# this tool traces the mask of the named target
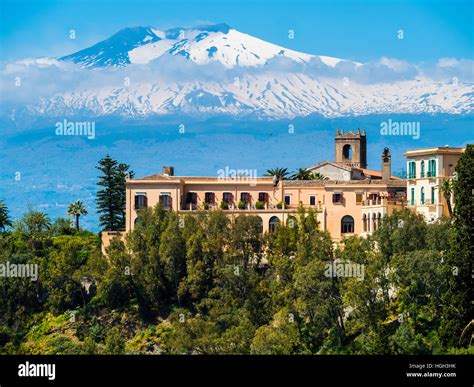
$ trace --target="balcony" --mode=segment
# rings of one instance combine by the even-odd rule
[[[245,208],[239,208],[237,203],[228,203],[228,208],[223,208],[219,205],[213,204],[208,204],[207,209],[204,203],[201,204],[186,204],[181,206],[181,212],[195,211],[200,210],[208,211],[217,210],[221,210],[225,212],[238,213],[248,213],[271,212],[296,212],[299,207],[294,205],[290,206],[285,205],[285,209],[276,204],[271,204],[265,203],[264,208],[256,208],[255,204],[247,204]],[[303,207],[308,210],[312,209],[320,213],[323,209],[323,206],[320,204],[312,206],[306,205]]]
[[[380,197],[376,199],[367,199],[362,201],[362,206],[368,206],[383,205],[386,200],[387,199],[381,198]]]
[[[425,199],[423,202],[419,201],[414,201],[413,205],[410,201],[409,207],[418,208],[424,207],[428,207],[429,211],[433,212],[436,208],[436,206],[441,206],[441,204],[440,203],[436,203],[436,201],[432,201],[431,199]]]

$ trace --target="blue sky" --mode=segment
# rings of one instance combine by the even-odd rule
[[[338,0],[325,1],[311,0],[236,1],[140,0],[64,0],[60,1],[46,0],[1,0],[0,5],[0,59],[8,61],[25,57],[54,56],[64,55],[89,46],[127,26],[150,25],[161,29],[224,22],[241,31],[271,42],[297,50],[314,54],[327,55],[364,62],[375,60],[383,56],[419,63],[432,63],[443,57],[473,59],[473,1],[452,0],[444,1]],[[70,29],[76,30],[76,40],[70,40],[68,34]],[[404,40],[399,40],[396,34],[399,29],[404,30]],[[287,37],[290,28],[295,34],[294,40]]]

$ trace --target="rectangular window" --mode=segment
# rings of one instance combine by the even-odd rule
[[[245,203],[249,203],[250,201],[250,194],[247,192],[242,192],[240,196],[241,196],[241,199],[240,200]]]
[[[231,203],[232,201],[232,194],[229,192],[224,192],[223,195],[223,201],[226,203]]]
[[[315,206],[316,201],[316,197],[314,196],[310,196],[310,204],[311,206]]]
[[[162,193],[159,198],[159,201],[162,206],[166,208],[171,208],[172,206],[172,200],[171,195],[166,193]]]
[[[410,169],[409,178],[414,179],[416,178],[416,162],[412,161],[414,162],[410,162]]]
[[[259,192],[258,196],[258,200],[261,202],[267,202],[267,193],[263,192]]]
[[[215,196],[213,192],[206,192],[205,195],[205,203],[209,204],[213,204],[214,202],[214,200]]]
[[[286,207],[287,206],[289,206],[291,201],[291,199],[289,195],[285,195],[284,199]]]
[[[134,200],[135,208],[136,210],[147,207],[147,198],[146,194],[142,193],[137,193],[135,196]]]
[[[359,205],[362,203],[363,199],[363,194],[361,193],[356,193],[356,204]]]
[[[197,204],[197,193],[193,192],[188,192],[187,195],[187,204]]]
[[[415,189],[413,188],[411,188],[411,205],[415,205]]]
[[[343,198],[343,197],[342,193],[334,193],[332,197],[332,202],[335,204],[342,204]]]
[[[431,204],[435,204],[435,187],[431,187]]]
[[[435,177],[436,175],[436,160],[429,160],[428,165],[428,171],[427,176],[430,177]]]

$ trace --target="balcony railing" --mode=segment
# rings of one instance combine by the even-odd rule
[[[400,199],[379,198],[377,199],[371,199],[363,200],[362,203],[363,206],[376,206],[395,205],[402,205],[407,202]]]
[[[381,198],[376,198],[378,199],[367,199],[362,201],[362,205],[365,206],[369,206],[380,205],[385,204],[385,200]]]
[[[237,203],[228,203],[228,208],[223,208],[218,204],[208,204],[207,209],[204,204],[204,203],[200,204],[186,204],[181,206],[181,211],[211,210],[217,210],[221,209],[224,211],[232,211],[236,212],[257,211],[255,212],[264,211],[295,211],[300,207],[295,205],[285,205],[284,208],[280,205],[274,204],[270,204],[266,203],[263,208],[258,208],[253,204],[247,204],[245,208],[239,208]],[[313,209],[317,211],[322,211],[323,206],[319,204],[317,205],[304,205],[303,207],[306,209]]]

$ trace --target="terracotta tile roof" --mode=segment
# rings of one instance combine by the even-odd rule
[[[368,176],[377,177],[382,177],[382,172],[380,171],[366,169],[360,168],[364,175]],[[402,179],[396,176],[391,176],[391,179],[394,180],[400,180]]]
[[[153,181],[166,181],[171,182],[190,181],[194,182],[196,181],[219,182],[219,181],[226,182],[250,182],[254,180],[254,177],[248,178],[243,177],[237,178],[223,178],[216,176],[215,177],[209,176],[166,176],[158,173],[140,178],[129,179],[128,182]],[[265,177],[257,177],[257,182],[266,183],[273,183],[273,177]]]
[[[341,169],[348,171],[353,171],[351,170],[355,168],[349,166],[342,163],[326,160],[327,161],[323,161],[316,164],[305,169],[310,170],[312,170],[321,167],[321,166],[329,164]]]
[[[358,180],[341,181],[331,180],[283,180],[283,186],[288,187],[325,187],[335,185],[341,186],[348,185],[346,186],[359,185],[377,185],[393,187],[406,187],[406,181],[403,179],[384,181],[380,179],[374,179],[366,178],[368,179]]]

